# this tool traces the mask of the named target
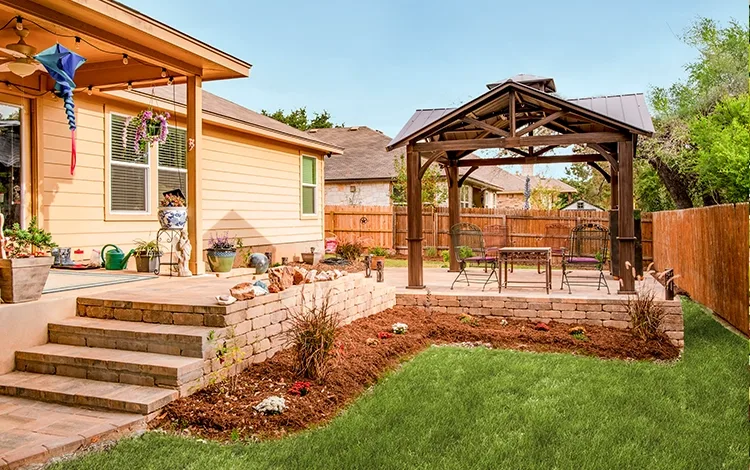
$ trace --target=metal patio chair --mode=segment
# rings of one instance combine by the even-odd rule
[[[569,245],[563,252],[562,263],[562,275],[561,290],[567,285],[570,293],[572,293],[571,286],[596,286],[599,291],[603,285],[610,295],[610,290],[603,273],[603,269],[608,259],[609,230],[600,225],[592,223],[585,223],[577,226],[571,231]],[[587,267],[595,267],[599,274],[596,281],[593,285],[591,276],[571,276],[571,267]]]
[[[454,249],[455,255],[460,267],[460,271],[451,286],[451,290],[456,282],[463,276],[469,286],[470,284],[470,278],[475,280],[484,281],[483,289],[491,282],[493,277],[498,283],[497,270],[497,255],[488,254],[485,248],[485,243],[483,234],[481,230],[478,226],[467,223],[459,223],[450,228],[450,233],[451,243]],[[483,270],[475,272],[470,270],[472,264]]]
[[[485,251],[486,255],[497,257],[498,249],[510,246],[508,234],[506,225],[489,225],[491,226],[486,226],[483,232]]]

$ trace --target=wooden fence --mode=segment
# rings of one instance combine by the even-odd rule
[[[549,234],[548,227],[552,225],[563,225],[571,229],[580,223],[589,222],[597,223],[609,228],[609,212],[584,211],[502,210],[478,208],[461,209],[461,221],[474,224],[483,229],[492,225],[506,225],[510,244],[517,246],[562,246],[562,242],[557,245],[554,239],[566,239],[565,235]],[[327,206],[325,212],[325,222],[326,232],[333,234],[342,240],[368,238],[372,246],[380,246],[401,251],[406,251],[407,219],[405,206]],[[425,247],[435,247],[439,250],[447,250],[450,244],[448,209],[444,207],[434,208],[426,207],[423,211],[423,234]],[[651,226],[651,214],[643,214],[642,225],[643,258],[646,263],[652,261]]]
[[[749,334],[748,247],[749,207],[748,203],[653,213],[653,250],[656,267],[661,270],[671,268],[680,276],[675,282],[682,289],[688,292],[692,298],[708,307],[745,334]]]

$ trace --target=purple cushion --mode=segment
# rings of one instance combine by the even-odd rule
[[[567,260],[567,263],[571,263],[573,264],[580,263],[578,264],[591,263],[600,263],[598,262],[600,261],[595,258],[591,257],[572,257]]]
[[[494,261],[495,259],[494,257],[490,257],[474,256],[475,257],[464,258],[464,261],[474,262],[489,261]]]

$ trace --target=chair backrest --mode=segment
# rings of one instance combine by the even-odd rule
[[[585,223],[577,226],[571,231],[569,248],[567,252],[570,257],[586,257],[597,258],[601,257],[601,261],[606,261],[608,256],[608,251],[609,233],[608,229],[598,224],[592,223]]]
[[[461,262],[469,258],[479,256],[483,258],[485,254],[483,232],[478,226],[467,223],[459,223],[451,227],[450,231],[451,243],[454,248],[455,255],[458,261]]]
[[[553,252],[568,251],[569,247],[571,229],[568,225],[562,224],[550,224],[545,227],[544,246],[551,248]]]
[[[509,241],[507,229],[507,225],[491,225],[485,227],[483,231],[485,250],[489,253],[495,252],[501,248],[509,246]]]

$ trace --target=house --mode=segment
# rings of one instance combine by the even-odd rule
[[[380,131],[365,126],[351,127],[313,129],[306,132],[310,135],[343,148],[343,155],[326,160],[325,189],[325,205],[349,205],[388,206],[392,204],[391,197],[393,182],[397,175],[393,160],[405,154],[403,147],[386,152],[385,147],[391,139]],[[461,189],[461,206],[465,208],[474,207],[494,208],[498,196],[504,189],[490,178],[493,174],[489,167],[481,167],[469,175]],[[462,169],[462,176],[466,169]]]
[[[504,189],[502,193],[498,195],[497,208],[502,209],[523,209],[525,197],[526,176],[530,176],[530,185],[533,195],[535,190],[543,190],[539,197],[549,199],[545,202],[552,208],[556,205],[559,194],[569,199],[577,192],[573,187],[557,179],[533,175],[533,165],[525,165],[520,174],[515,174],[505,170],[501,167],[488,167],[493,171],[488,177],[496,184],[501,185]],[[541,203],[546,201],[537,201]]]
[[[38,52],[58,43],[88,59],[76,72],[75,102],[77,165],[71,175],[71,134],[62,101],[49,92],[55,84],[34,60],[5,57],[0,69],[0,81],[6,83],[0,95],[0,184],[4,192],[0,206],[7,224],[17,222],[24,226],[35,216],[59,245],[88,252],[113,243],[128,251],[136,239],[153,239],[160,226],[156,215],[161,192],[180,187],[188,198],[188,233],[194,250],[190,268],[196,275],[205,271],[203,256],[210,235],[219,232],[238,237],[244,245],[290,258],[314,246],[322,249],[324,157],[341,153],[341,148],[202,90],[205,81],[248,77],[251,65],[112,0],[60,0],[53,10],[33,2],[0,1],[0,21],[18,26],[0,30],[0,44],[26,43]],[[145,154],[137,156],[130,137],[123,143],[125,119],[149,108],[170,113],[168,141],[163,144],[152,144]]]
[[[590,203],[584,200],[579,199],[562,208],[561,210],[576,211],[604,211],[604,209],[596,205]]]

